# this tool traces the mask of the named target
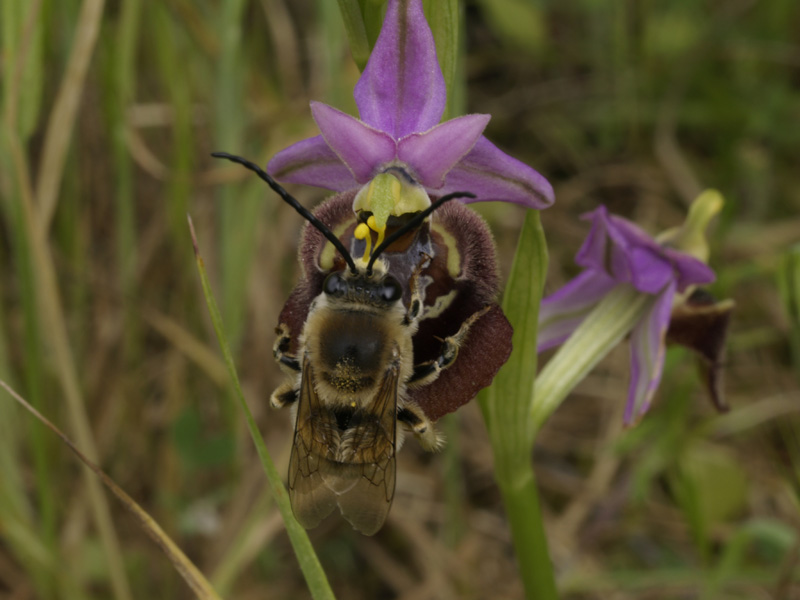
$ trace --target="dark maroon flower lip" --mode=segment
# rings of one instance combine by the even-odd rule
[[[532,168],[504,153],[482,135],[491,116],[480,114],[465,115],[440,123],[446,100],[445,82],[437,59],[434,39],[423,12],[421,0],[390,0],[384,25],[364,71],[354,89],[354,97],[361,116],[360,120],[325,104],[312,101],[311,112],[322,134],[300,141],[278,153],[266,167],[270,175],[281,181],[311,185],[342,192],[363,186],[390,164],[403,165],[429,193],[440,196],[467,189],[477,197],[466,201],[505,201],[536,209],[548,208],[554,201],[553,188],[544,177]]]

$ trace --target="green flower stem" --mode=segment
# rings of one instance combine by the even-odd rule
[[[509,360],[495,379],[494,385],[480,394],[480,403],[487,426],[494,454],[495,474],[507,513],[520,572],[527,598],[531,600],[557,600],[558,594],[541,516],[531,456],[535,433],[528,418],[535,381],[537,358],[536,346],[538,314],[547,267],[547,246],[538,211],[527,211],[504,297],[503,309],[515,329],[512,340],[514,349]]]
[[[517,469],[514,482],[498,482],[510,527],[519,570],[527,598],[531,600],[555,600],[559,598],[541,512],[537,487],[531,462],[527,460],[524,468]]]
[[[602,300],[549,361],[536,380],[536,390],[530,416],[536,432],[579,382],[583,380],[595,365],[628,334],[655,300],[657,296],[645,295],[626,283],[614,289]]]

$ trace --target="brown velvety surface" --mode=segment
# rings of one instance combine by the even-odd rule
[[[427,308],[433,306],[437,299],[457,290],[456,295],[444,311],[434,318],[423,319],[413,339],[415,364],[435,359],[441,351],[443,339],[456,333],[468,318],[488,305],[494,305],[492,309],[474,324],[460,351],[455,363],[430,385],[409,391],[409,398],[419,403],[429,418],[435,420],[473,399],[479,390],[489,385],[510,354],[512,329],[499,306],[495,305],[499,282],[493,238],[483,219],[466,206],[456,202],[450,202],[439,209],[434,216],[436,225],[431,228],[425,223],[414,236],[381,256],[390,263],[389,271],[405,286],[404,302],[410,298],[408,282],[414,269],[426,255],[433,258],[421,274],[426,283],[424,303]],[[326,241],[319,231],[308,225],[303,230],[298,259],[302,269],[301,279],[289,297],[279,317],[279,322],[287,325],[291,334],[290,352],[297,353],[297,341],[307,318],[309,305],[321,291],[324,280],[329,271],[323,271],[318,262]],[[339,237],[355,256],[363,251],[362,243],[351,237],[356,221],[351,208],[354,194],[350,192],[332,197],[317,207],[313,214],[332,229],[345,228]],[[459,257],[459,271],[450,273],[447,258],[452,250],[441,230],[453,236]],[[337,255],[333,270],[345,269],[345,262]]]

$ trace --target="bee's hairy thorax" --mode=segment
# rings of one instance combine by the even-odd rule
[[[354,403],[359,407],[373,397],[376,388],[384,378],[387,365],[397,363],[400,374],[400,381],[404,381],[412,371],[412,337],[417,325],[404,323],[405,310],[402,303],[389,305],[376,303],[370,303],[358,298],[328,298],[324,294],[315,300],[305,325],[302,345],[311,363],[315,365],[317,386],[330,403],[348,406]]]

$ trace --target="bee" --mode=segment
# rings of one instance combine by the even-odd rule
[[[258,166],[242,158],[224,153],[213,153],[254,171],[307,221],[300,244],[301,281],[290,296],[279,318],[273,355],[288,378],[269,398],[273,408],[293,407],[294,432],[288,477],[289,494],[295,518],[306,528],[313,528],[337,508],[354,529],[371,536],[383,526],[395,493],[396,455],[407,433],[412,434],[426,451],[437,450],[444,441],[435,428],[435,420],[466,402],[490,382],[511,352],[511,327],[495,301],[498,277],[492,239],[484,222],[468,208],[450,200],[475,196],[465,191],[442,196],[422,210],[390,217],[385,240],[381,233],[371,251],[373,231],[363,235],[370,211],[354,212],[355,192],[336,195],[310,213]],[[439,219],[433,227],[429,218],[434,211]]]

